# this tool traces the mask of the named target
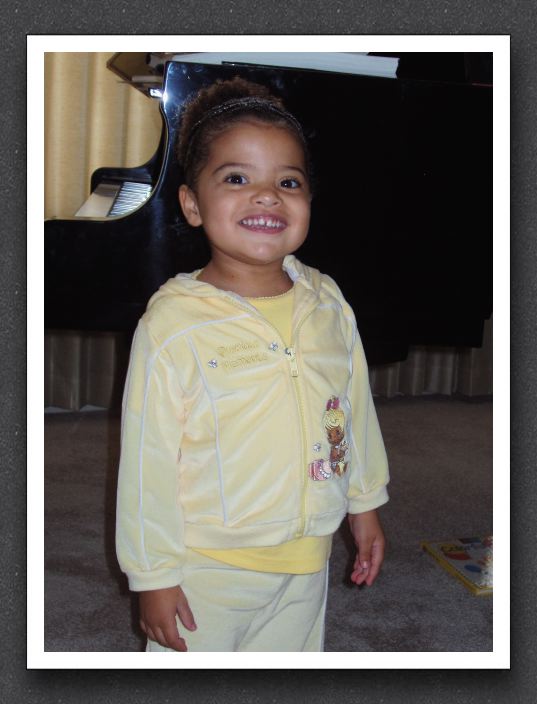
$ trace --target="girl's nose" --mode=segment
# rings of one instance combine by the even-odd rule
[[[256,204],[261,205],[268,207],[276,205],[282,202],[278,193],[274,188],[270,187],[262,187],[254,194],[253,198]]]

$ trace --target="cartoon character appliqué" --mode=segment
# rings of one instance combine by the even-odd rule
[[[308,473],[311,478],[316,481],[321,481],[329,479],[335,474],[341,476],[345,473],[347,466],[346,457],[348,446],[347,442],[344,438],[345,434],[345,416],[343,411],[340,407],[340,403],[339,398],[332,396],[327,403],[325,411],[323,415],[323,426],[326,430],[328,442],[330,445],[330,455],[329,459],[319,459],[309,463],[308,469]]]

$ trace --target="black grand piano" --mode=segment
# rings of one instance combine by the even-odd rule
[[[100,168],[92,175],[91,192],[111,205],[102,216],[45,221],[45,327],[57,330],[133,331],[152,293],[170,276],[205,265],[208,254],[203,239],[188,227],[181,216],[176,195],[182,171],[174,156],[178,111],[191,93],[216,79],[240,75],[270,86],[305,125],[312,147],[317,179],[309,237],[296,255],[334,277],[355,310],[369,365],[404,360],[411,345],[481,346],[484,322],[492,312],[492,96],[490,55],[449,54],[444,65],[434,67],[440,55],[400,55],[396,79],[323,71],[248,64],[207,64],[168,60],[153,68],[160,100],[163,128],[159,149],[149,162],[134,169]],[[467,68],[477,66],[481,73],[474,81]]]

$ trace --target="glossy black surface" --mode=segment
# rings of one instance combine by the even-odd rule
[[[202,234],[191,232],[180,217],[176,194],[182,175],[173,155],[177,114],[188,95],[218,78],[240,74],[268,85],[283,96],[290,110],[303,122],[310,136],[318,183],[312,209],[310,236],[297,255],[307,263],[333,276],[354,308],[370,365],[404,359],[411,344],[480,346],[484,321],[492,311],[492,88],[465,83],[400,78],[396,80],[291,69],[168,63],[165,79],[166,102],[162,106],[164,125],[162,149],[151,170],[156,183],[151,198],[134,213],[114,220],[52,220],[45,223],[45,318],[47,328],[132,330],[152,293],[169,277],[204,265],[207,255]]]

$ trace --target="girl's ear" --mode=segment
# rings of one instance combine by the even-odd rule
[[[186,219],[189,224],[194,227],[200,226],[202,222],[195,194],[187,185],[184,184],[179,187],[178,197],[181,208]]]

